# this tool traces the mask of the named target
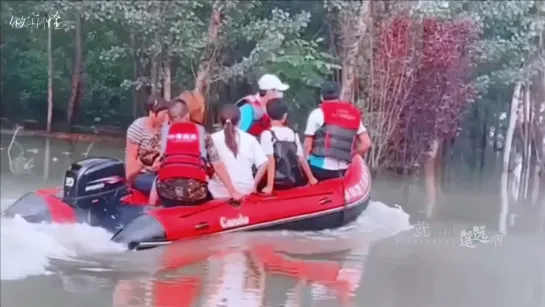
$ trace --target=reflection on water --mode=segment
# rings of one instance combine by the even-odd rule
[[[20,282],[2,282],[2,306],[35,306],[39,304],[69,306],[80,299],[78,306],[108,306],[129,307],[138,306],[171,307],[198,306],[208,307],[223,306],[328,306],[457,307],[477,306],[510,307],[514,306],[543,307],[544,243],[531,237],[507,238],[502,246],[486,245],[471,249],[454,244],[412,244],[414,232],[410,230],[389,239],[377,241],[381,234],[353,229],[344,235],[328,240],[317,237],[293,237],[288,234],[256,233],[234,234],[178,243],[162,248],[138,252],[127,252],[114,255],[84,257],[78,261],[54,263],[55,275],[31,278]],[[457,232],[467,226],[436,225],[432,227],[454,227]],[[33,296],[23,296],[24,291],[33,292]]]
[[[126,252],[108,241],[110,235],[102,230],[82,225],[31,225],[19,220],[1,220],[1,307],[46,306],[154,306],[158,307],[179,306],[299,306],[448,307],[452,306],[545,307],[545,255],[543,238],[528,236],[511,236],[504,238],[501,246],[484,245],[471,249],[458,245],[461,231],[497,219],[494,184],[483,183],[480,187],[482,194],[460,193],[450,201],[454,204],[446,209],[467,216],[468,225],[429,223],[431,235],[449,237],[442,240],[422,240],[413,229],[388,239],[400,231],[409,229],[407,213],[373,201],[357,222],[341,229],[312,233],[277,232],[273,233],[238,233],[179,243],[161,248],[138,252]],[[1,181],[2,209],[23,193],[48,185],[58,185],[69,163],[89,155],[123,157],[122,145],[78,143],[30,138],[19,140],[24,158],[33,162],[30,174],[14,175],[6,152],[11,139],[2,138]],[[389,184],[376,183],[376,190],[392,191]],[[489,238],[495,234],[493,226],[486,226]]]
[[[203,259],[195,259],[196,263],[204,268],[197,274],[169,271],[156,273],[156,277],[143,280],[120,280],[115,287],[113,305],[122,307],[135,306],[302,306],[305,292],[311,292],[310,300],[315,303],[319,302],[325,306],[345,306],[352,300],[357,289],[362,273],[363,261],[305,259],[298,255],[287,255],[283,252],[275,250],[275,245],[254,245],[244,250],[237,250],[216,254],[202,255]],[[362,258],[363,254],[348,252],[347,257]],[[307,253],[313,252],[311,244]]]
[[[2,198],[15,198],[25,193],[36,189],[45,185],[59,185],[66,170],[72,162],[82,159],[88,156],[103,156],[123,158],[124,150],[122,142],[118,144],[104,143],[74,142],[38,137],[18,137],[14,138],[3,136],[0,143],[0,158],[1,190]]]

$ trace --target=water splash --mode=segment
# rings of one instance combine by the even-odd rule
[[[83,263],[86,256],[123,252],[124,247],[110,241],[111,234],[103,229],[82,224],[70,225],[36,224],[29,224],[21,218],[1,219],[0,236],[0,259],[1,263],[0,272],[1,280],[23,279],[28,276],[50,274],[51,259],[57,259],[71,263],[78,263],[79,267],[86,268],[88,264]],[[372,234],[375,239],[391,236],[412,227],[409,222],[409,215],[398,207],[390,207],[378,201],[371,201],[366,211],[354,222],[339,229],[316,232],[298,232],[286,231],[281,233],[275,232],[274,235],[293,238],[297,237],[312,240],[336,240],[346,237],[352,237],[356,234]],[[240,238],[247,237],[242,235],[225,238],[233,244]],[[94,265],[89,264],[92,271]]]
[[[379,201],[370,201],[366,210],[354,222],[337,229],[331,230],[327,230],[316,232],[298,232],[294,233],[286,230],[283,234],[290,236],[299,236],[312,237],[312,239],[322,239],[326,240],[342,238],[345,235],[350,236],[354,235],[354,232],[372,234],[377,239],[392,236],[404,231],[411,229],[412,227],[409,221],[410,216],[400,206],[396,205],[392,207],[385,204]]]
[[[33,224],[28,223],[21,218],[17,217],[13,219],[2,218],[0,230],[0,280],[9,280],[23,279],[29,276],[50,274],[49,268],[51,259],[58,259],[71,261],[82,255],[93,253],[107,253],[123,251],[123,247],[110,241],[111,234],[102,229],[81,224],[71,225]]]

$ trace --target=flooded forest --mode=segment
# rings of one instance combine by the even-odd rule
[[[30,176],[42,179],[60,178],[71,161],[87,156],[122,156],[126,128],[136,118],[144,115],[144,104],[151,95],[159,94],[169,100],[185,90],[199,90],[207,99],[207,124],[211,129],[217,121],[217,108],[256,91],[257,80],[263,73],[274,73],[291,86],[284,96],[290,107],[290,124],[301,134],[310,111],[318,105],[320,84],[329,79],[342,83],[342,98],[351,101],[362,110],[364,123],[374,143],[366,158],[375,178],[373,192],[375,198],[390,205],[399,204],[412,214],[423,218],[456,219],[487,225],[502,232],[543,232],[545,227],[545,6],[543,1],[259,1],[208,1],[4,1],[1,5],[1,125],[2,185],[10,179],[20,183]]]

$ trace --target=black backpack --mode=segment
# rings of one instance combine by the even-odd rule
[[[294,142],[286,141],[280,141],[275,135],[274,131],[270,130],[272,137],[274,151],[275,165],[276,163],[275,172],[275,189],[287,189],[305,184],[297,153],[296,135],[294,131]]]

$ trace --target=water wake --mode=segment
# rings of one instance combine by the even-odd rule
[[[11,280],[22,279],[29,276],[49,274],[48,268],[51,259],[72,260],[76,261],[77,256],[92,253],[105,253],[122,251],[123,247],[110,241],[111,234],[102,229],[81,224],[71,225],[33,224],[28,223],[21,218],[10,219],[2,218],[0,230],[0,280]]]
[[[331,239],[342,238],[344,235],[349,236],[353,236],[355,232],[360,233],[373,234],[376,239],[392,236],[412,228],[409,221],[410,215],[397,205],[391,207],[379,201],[370,201],[367,209],[360,215],[356,221],[338,229],[315,232],[294,233],[297,235],[311,236],[313,240],[316,239]],[[293,236],[295,234],[286,230],[285,235]]]
[[[82,224],[70,225],[36,224],[29,224],[21,218],[8,219],[2,218],[0,225],[0,259],[1,263],[0,272],[0,280],[15,280],[38,275],[51,274],[50,267],[52,258],[74,263],[81,262],[86,256],[124,252],[124,247],[110,241],[111,234],[100,228]],[[302,237],[312,240],[334,240],[362,233],[372,233],[375,239],[391,236],[411,228],[408,214],[398,207],[390,207],[378,201],[371,201],[367,210],[355,222],[338,229],[315,232],[283,232],[280,236],[289,237]]]

